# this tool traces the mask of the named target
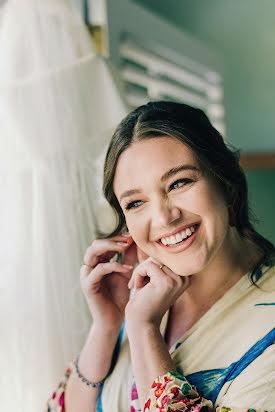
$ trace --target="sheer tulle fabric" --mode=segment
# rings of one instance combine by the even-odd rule
[[[115,126],[128,111],[122,95],[121,86],[109,62],[101,57],[96,56],[90,35],[68,1],[62,0],[11,0],[1,9],[0,28],[0,172],[1,180],[0,222],[2,238],[0,253],[1,274],[0,279],[4,307],[1,311],[1,364],[4,370],[1,374],[1,406],[4,410],[25,411],[32,412],[42,410],[49,393],[63,374],[65,365],[75,356],[82,346],[91,324],[91,319],[80,288],[79,269],[85,251],[94,238],[95,229],[108,230],[113,224],[113,217],[101,193],[103,159],[107,143]]]

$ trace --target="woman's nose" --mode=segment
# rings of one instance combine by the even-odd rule
[[[155,220],[157,226],[162,225],[164,226],[168,226],[173,222],[177,220],[181,217],[181,210],[174,204],[165,200],[161,200],[163,201],[156,202],[153,212],[153,220]]]

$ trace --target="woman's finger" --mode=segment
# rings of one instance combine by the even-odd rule
[[[189,276],[182,277],[176,274],[168,267],[164,265],[160,265],[152,260],[148,260],[144,263],[139,265],[134,271],[128,285],[129,288],[136,288],[136,289],[144,287],[150,280],[152,284],[156,285],[165,281],[167,287],[176,287],[182,292],[187,289],[190,285],[191,280]]]
[[[130,283],[130,287],[134,287],[136,289],[142,288],[146,284],[150,281],[154,284],[159,284],[162,280],[162,278],[166,277],[166,274],[162,271],[158,265],[149,260],[148,260],[138,266],[134,271]]]
[[[90,272],[88,276],[82,276],[82,280],[86,279],[85,280],[85,284],[87,281],[90,285],[92,284],[96,284],[102,280],[104,276],[114,272],[119,273],[129,279],[130,274],[131,270],[132,272],[133,266],[122,264],[118,262],[110,262],[106,263],[100,263]]]
[[[109,252],[113,252],[113,257],[116,252],[120,253],[127,249],[131,245],[133,241],[132,237],[127,237],[117,236],[115,240],[113,239],[98,239],[94,240],[91,246],[89,246],[84,256],[84,261],[87,265],[91,266],[90,270],[96,266],[100,261],[101,257],[108,253],[108,257],[110,260],[112,253]],[[87,273],[87,270],[84,271]]]

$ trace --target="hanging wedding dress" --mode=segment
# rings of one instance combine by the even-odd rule
[[[0,167],[1,190],[0,211],[1,243],[0,253],[1,317],[1,411],[36,412],[43,409],[49,394],[64,371],[64,366],[80,351],[91,324],[91,319],[80,288],[79,271],[83,256],[97,229],[109,230],[113,223],[113,217],[101,194],[102,162],[107,142],[115,126],[127,112],[127,107],[121,93],[121,86],[109,62],[96,55],[90,35],[68,0],[10,0],[1,8],[0,25]]]

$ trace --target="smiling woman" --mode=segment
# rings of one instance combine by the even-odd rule
[[[136,199],[129,201],[130,196],[142,195],[142,187],[133,188],[136,182],[137,187],[142,181],[144,186],[152,181],[153,189],[151,198],[157,190],[167,192],[164,197],[166,205],[180,196],[181,202],[189,199],[193,207],[200,207],[204,199],[202,195],[207,185],[209,200],[213,203],[203,207],[209,208],[215,220],[213,226],[217,227],[219,215],[216,215],[216,209],[222,201],[225,214],[222,218],[224,222],[229,219],[231,224],[235,227],[234,231],[241,237],[251,241],[253,245],[258,246],[261,257],[251,274],[252,278],[261,264],[273,249],[273,245],[254,230],[249,213],[247,187],[246,178],[239,164],[239,153],[226,146],[222,137],[216,129],[212,126],[207,117],[202,111],[186,105],[169,102],[152,102],[133,111],[121,122],[113,136],[106,158],[104,170],[104,194],[117,215],[117,226],[110,236],[115,235],[125,230],[130,223],[131,217],[127,210],[141,206],[142,200]],[[183,216],[183,225],[196,223],[196,217],[190,217]],[[130,184],[123,193],[123,184]],[[134,222],[139,220],[135,210]],[[162,184],[161,188],[157,186],[158,178]],[[128,203],[121,200],[127,195]],[[175,192],[175,185],[182,186]],[[158,218],[157,229],[163,231],[160,227]],[[176,221],[177,232],[180,228]],[[171,184],[167,189],[164,184]],[[190,198],[197,194],[197,199]],[[168,234],[175,234],[172,229]],[[153,217],[156,211],[151,211]],[[144,221],[141,229],[144,230]],[[208,236],[212,235],[210,229]],[[181,164],[184,159],[186,164]]]
[[[176,274],[188,276],[192,273],[199,273],[215,253],[222,243],[227,247],[225,239],[228,226],[228,206],[220,187],[205,169],[201,167],[195,155],[186,145],[171,137],[157,137],[147,140],[140,140],[134,143],[125,151],[121,155],[117,164],[113,187],[117,198],[121,198],[120,193],[130,185],[140,189],[130,190],[135,193],[120,202],[127,226],[135,242],[147,255],[155,258],[171,268]],[[182,251],[185,251],[184,266],[182,259]]]
[[[133,111],[120,123],[111,140],[104,165],[104,194],[117,215],[117,224],[112,233],[94,241],[87,250],[81,270],[81,285],[94,321],[89,335],[78,360],[72,362],[63,381],[48,403],[49,410],[122,412],[143,410],[152,412],[185,411],[274,411],[275,398],[274,389],[275,336],[274,319],[275,283],[274,246],[254,230],[249,215],[246,178],[238,162],[238,154],[230,149],[202,111],[183,104],[167,102],[152,102]],[[123,256],[122,262],[113,262],[116,252]],[[131,295],[127,286],[134,290]],[[104,386],[100,393],[98,386]]]

